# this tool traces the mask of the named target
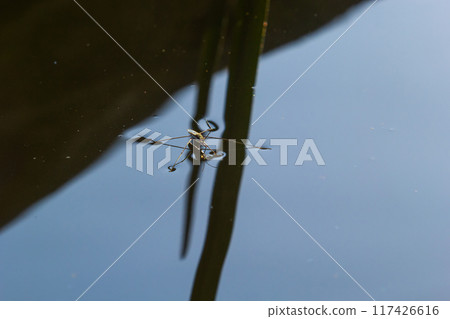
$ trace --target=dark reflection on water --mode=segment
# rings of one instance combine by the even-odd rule
[[[264,41],[266,18],[269,7],[269,1],[243,1],[238,3],[234,14],[229,18],[231,27],[231,43],[228,85],[225,108],[225,129],[222,137],[228,138],[243,139],[248,137],[253,96],[253,88],[255,83],[258,58]],[[227,161],[220,161],[213,190],[207,236],[197,271],[191,296],[191,300],[211,300],[215,299],[224,261],[227,253],[231,238],[239,193],[243,167],[239,165],[235,166],[228,165]],[[245,157],[245,148],[236,148],[236,163],[242,163]]]
[[[207,110],[210,83],[213,72],[231,61],[231,72],[238,75],[228,83],[227,116],[225,135],[247,137],[248,120],[251,104],[250,88],[253,87],[259,49],[265,4],[259,1],[209,4],[205,1],[196,4],[195,8],[182,2],[148,2],[146,8],[127,3],[126,10],[140,9],[132,13],[133,23],[117,13],[124,11],[120,3],[109,3],[108,10],[99,2],[80,2],[81,9],[98,21],[127,52],[121,52],[111,40],[71,2],[57,3],[48,1],[10,8],[3,21],[2,32],[12,42],[19,38],[25,39],[18,45],[11,46],[4,61],[9,61],[6,74],[35,74],[28,83],[23,75],[19,87],[11,82],[3,101],[12,105],[17,104],[21,106],[8,112],[1,119],[9,118],[5,134],[3,149],[11,150],[10,157],[0,164],[3,170],[0,194],[3,200],[2,226],[9,223],[31,204],[66,182],[99,157],[123,130],[154,112],[166,97],[163,91],[145,78],[145,74],[129,61],[127,54],[139,61],[168,92],[173,92],[192,80],[191,76],[196,55],[200,57],[197,78],[199,89],[195,119],[203,118]],[[186,211],[182,257],[187,252],[196,186],[189,191]],[[269,48],[279,45],[308,32],[308,28],[285,35],[282,19],[271,32],[282,34]],[[357,1],[346,1],[323,15],[323,21],[316,23],[316,28]],[[9,16],[21,15],[34,32],[39,31],[38,39]],[[58,18],[43,24],[39,12],[53,15]],[[197,179],[201,170],[195,166],[189,179],[190,184]],[[238,68],[251,73],[247,77],[253,80],[243,83]],[[234,184],[226,186],[236,194],[231,197],[237,198],[239,177]],[[278,5],[275,0],[273,20],[277,20]],[[124,25],[130,25],[132,37],[127,36]],[[247,46],[254,52],[250,59],[246,55]],[[246,20],[257,24],[246,28]],[[247,89],[243,96],[240,90],[241,85]],[[241,121],[231,121],[230,117],[239,117]],[[226,174],[224,182],[234,174]],[[262,6],[263,9],[255,9],[251,6]],[[240,130],[234,123],[242,123]],[[31,53],[31,62],[25,55]],[[194,120],[192,127],[199,129]],[[23,144],[12,141],[22,139]],[[19,94],[23,89],[29,94]],[[250,99],[239,101],[247,95]],[[69,19],[77,22],[68,24]],[[223,168],[218,169],[221,177]],[[161,12],[171,12],[167,16]],[[206,298],[212,299],[215,293]]]
[[[3,105],[0,118],[2,131],[0,167],[0,196],[3,208],[0,218],[0,226],[4,226],[16,218],[26,208],[67,182],[98,159],[114,142],[118,135],[155,112],[167,98],[166,94],[72,1],[22,1],[10,3],[3,8],[0,29],[4,48],[1,63],[3,78],[0,96]],[[203,42],[219,41],[226,53],[230,44],[221,42],[217,35],[224,32],[214,27],[221,13],[220,6],[211,5],[209,0],[197,1],[195,6],[185,1],[133,1],[124,2],[78,1],[170,94],[197,80],[199,57],[213,56],[216,45],[203,46]],[[323,7],[324,1],[310,0],[286,10],[282,1],[272,1],[272,28],[268,30],[270,36],[265,49],[270,50],[304,35],[326,23],[359,1],[348,0]],[[225,54],[216,68],[223,68],[229,58]],[[198,77],[202,88],[209,77]],[[314,17],[312,11],[321,12],[320,18]],[[206,96],[202,90],[199,101],[204,100]],[[294,13],[302,15],[301,22]],[[202,108],[197,109],[201,118]],[[305,7],[311,12],[306,14]]]

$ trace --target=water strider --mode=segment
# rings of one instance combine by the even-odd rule
[[[149,138],[141,137],[136,140],[140,142],[145,142],[146,140],[149,144],[154,145],[159,144],[171,147],[182,149],[181,152],[173,164],[168,167],[169,171],[172,172],[176,170],[176,166],[183,162],[193,154],[194,156],[194,163],[198,165],[201,161],[207,162],[214,159],[224,157],[225,153],[209,146],[207,142],[208,139],[213,139],[225,141],[242,145],[248,148],[257,148],[263,150],[268,150],[268,147],[248,146],[247,144],[231,139],[226,138],[209,136],[211,132],[219,130],[217,124],[212,121],[205,120],[208,128],[199,132],[192,129],[187,129],[188,135],[156,140]],[[184,146],[174,145],[165,142],[184,138],[188,138],[187,142]],[[188,150],[186,156],[182,159],[183,153]]]

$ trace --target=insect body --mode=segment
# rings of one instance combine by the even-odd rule
[[[194,156],[194,164],[202,162],[206,162],[213,159],[224,157],[224,153],[213,148],[208,145],[207,140],[212,139],[231,141],[230,139],[209,136],[211,132],[218,130],[217,125],[211,121],[205,120],[208,128],[199,132],[192,129],[186,129],[189,135],[157,140],[149,139],[141,136],[140,141],[147,140],[149,144],[155,145],[156,144],[162,144],[171,147],[183,149],[173,164],[168,167],[169,171],[171,172],[175,171],[177,166],[183,162],[193,154]],[[166,143],[165,142],[184,138],[190,138],[184,146],[180,146]],[[241,144],[248,147],[246,144],[233,140],[234,143]],[[266,147],[262,147],[250,146],[261,149],[271,149]],[[182,156],[187,150],[187,154],[183,159]]]

